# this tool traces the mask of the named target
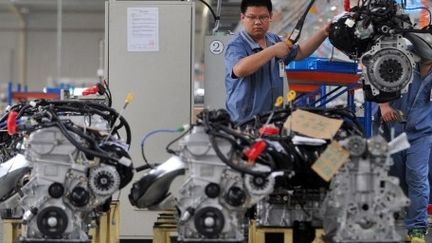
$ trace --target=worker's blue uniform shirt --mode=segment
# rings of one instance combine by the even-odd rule
[[[399,99],[390,103],[392,107],[401,110],[406,117],[407,123],[399,123],[395,122],[392,126],[395,130],[396,136],[406,131],[411,147],[394,155],[393,154],[394,165],[391,169],[391,174],[398,176],[402,187],[411,201],[405,219],[406,227],[409,229],[419,228],[426,229],[428,226],[428,221],[427,208],[430,191],[428,179],[428,173],[429,167],[428,163],[432,141],[432,104],[430,99],[432,84],[432,74],[430,73],[423,79],[421,78],[418,69],[414,72],[414,79],[409,88],[408,92]]]
[[[245,31],[239,31],[228,44],[225,53],[225,69],[226,107],[231,119],[235,122],[240,122],[248,119],[258,114],[271,110],[277,97],[283,95],[283,79],[280,75],[279,70],[279,61],[284,62],[284,66],[296,57],[298,50],[298,46],[294,45],[289,54],[285,59],[274,58],[263,66],[253,74],[245,77],[237,78],[233,73],[233,66],[243,58],[263,50]],[[271,46],[278,42],[282,41],[280,37],[272,33],[266,33],[267,46]]]
[[[405,116],[407,121],[406,124],[402,123],[395,123],[394,126],[396,135],[406,132],[410,141],[412,141],[427,135],[432,135],[432,103],[430,99],[431,98],[432,80],[432,75],[431,71],[423,80],[420,76],[418,70],[414,72],[414,79],[409,88],[408,92],[399,99],[391,102],[391,106],[402,111]]]

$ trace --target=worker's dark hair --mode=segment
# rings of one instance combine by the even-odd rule
[[[245,13],[248,7],[266,7],[271,14],[272,10],[272,4],[271,0],[242,0],[241,5],[241,13]]]

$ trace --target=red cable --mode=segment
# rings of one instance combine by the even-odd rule
[[[350,0],[344,0],[344,5],[343,3],[344,9],[347,13],[351,8],[350,7]]]
[[[18,113],[14,111],[11,111],[8,116],[7,121],[7,131],[9,135],[12,135],[16,133],[17,127],[16,121]]]

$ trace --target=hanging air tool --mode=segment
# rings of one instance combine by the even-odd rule
[[[309,11],[313,5],[315,1],[316,0],[311,0],[305,11],[302,16],[297,23],[294,29],[289,36],[285,39],[285,43],[290,46],[296,43],[299,39],[301,35],[302,27],[303,29],[304,22]]]

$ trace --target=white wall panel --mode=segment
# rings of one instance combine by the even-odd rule
[[[62,57],[62,76],[74,79],[89,78],[93,78],[97,81],[96,71],[99,66],[99,41],[104,39],[104,12],[97,13],[64,13],[63,18]],[[56,14],[52,13],[41,13],[37,14],[29,14],[27,18],[27,79],[30,90],[40,90],[47,85],[47,79],[50,77],[55,78],[57,73],[57,54]],[[0,53],[1,57],[0,66],[0,83],[7,83],[12,76],[15,82],[18,79],[19,65],[17,56],[19,48],[18,36],[21,31],[18,24],[17,17],[9,13],[0,13]],[[10,53],[15,53],[12,65],[11,60]],[[13,74],[11,74],[11,64],[13,68]]]

